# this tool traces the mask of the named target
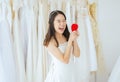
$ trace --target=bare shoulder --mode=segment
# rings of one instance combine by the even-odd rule
[[[65,63],[66,63],[66,60],[64,58],[64,54],[65,53],[61,52],[61,50],[57,47],[56,42],[54,39],[51,39],[47,47],[47,49],[51,54],[52,55],[59,60]]]
[[[47,50],[53,54],[53,55],[59,59],[59,55],[60,57],[62,53],[57,46],[56,41],[53,39],[51,39],[48,45]]]
[[[56,43],[54,39],[52,37],[49,43],[47,48],[48,50],[54,48],[52,47],[56,47],[57,44]]]

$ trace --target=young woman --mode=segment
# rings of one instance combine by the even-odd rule
[[[74,57],[79,57],[80,55],[80,49],[77,43],[77,40],[76,40],[79,35],[78,31],[74,31],[70,33],[68,30],[68,28],[66,22],[66,18],[65,14],[61,11],[57,10],[50,12],[49,21],[49,26],[48,31],[44,40],[44,45],[48,51],[49,53],[52,57],[53,62],[54,64],[53,69],[52,67],[47,75],[45,82],[80,82],[79,77],[77,74],[77,70],[78,70],[77,66],[74,62]]]

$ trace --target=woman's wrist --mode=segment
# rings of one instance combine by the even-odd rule
[[[73,41],[69,40],[68,42],[68,46],[72,46]]]
[[[75,40],[72,42],[73,44],[77,42],[77,40]]]

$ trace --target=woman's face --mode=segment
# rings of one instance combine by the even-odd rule
[[[54,22],[54,27],[56,32],[62,34],[63,34],[64,31],[66,27],[66,22],[65,17],[61,14],[59,14],[55,17]]]

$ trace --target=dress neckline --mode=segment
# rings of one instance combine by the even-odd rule
[[[58,46],[62,46],[66,44],[67,44],[67,40],[66,42],[58,44],[60,45]]]

